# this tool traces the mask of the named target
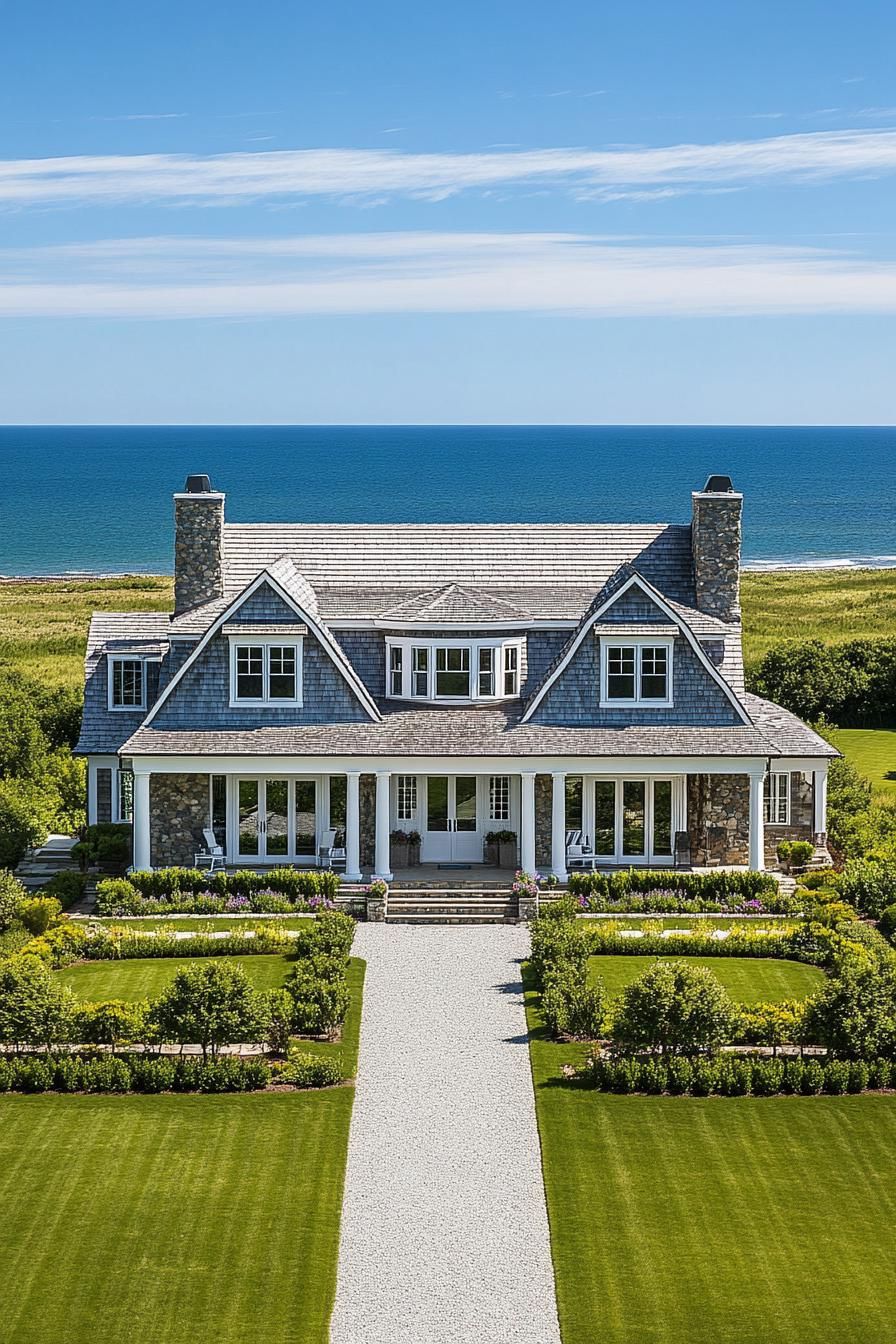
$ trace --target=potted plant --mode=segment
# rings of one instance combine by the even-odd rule
[[[397,867],[404,868],[409,867],[409,835],[401,830],[395,830],[390,833],[390,865],[393,870]]]
[[[420,855],[422,840],[420,833],[416,831],[411,831],[408,835],[408,860],[409,866],[419,866],[421,861]]]
[[[496,833],[499,847],[499,866],[503,868],[516,868],[518,859],[517,836],[515,832],[510,830],[503,830]]]
[[[484,842],[484,862],[491,866],[500,866],[500,844],[498,836],[499,832],[491,831],[485,835]]]

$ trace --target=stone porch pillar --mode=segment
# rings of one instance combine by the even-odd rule
[[[536,775],[534,771],[521,772],[520,858],[522,871],[532,874],[536,869],[535,785]]]
[[[346,857],[345,880],[349,882],[357,882],[361,880],[360,852],[360,772],[346,772],[346,820],[345,839]]]
[[[565,825],[566,803],[566,772],[552,772],[552,872],[561,883],[567,882],[566,859],[566,829]]]
[[[813,770],[813,835],[826,835],[827,827],[827,798],[828,776],[827,766],[826,768]]]
[[[764,871],[765,865],[764,804],[764,774],[750,774],[749,819],[749,866],[751,870]]]
[[[135,771],[134,776],[133,805],[133,865],[136,870],[147,870],[151,868],[150,786],[151,773],[145,771],[139,772]]]
[[[391,881],[393,876],[390,866],[390,771],[377,771],[376,776],[376,820],[375,843],[375,876],[386,881]]]

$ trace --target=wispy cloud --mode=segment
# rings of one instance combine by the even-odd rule
[[[93,116],[88,120],[102,122],[122,122],[145,121],[155,121],[187,118],[188,114],[183,112],[164,112],[160,113],[135,113],[101,116]]]
[[[159,237],[0,251],[0,315],[42,317],[90,316],[156,319],[189,318],[263,318],[331,314],[550,312],[582,316],[721,316],[821,313],[896,313],[896,266],[829,250],[735,244],[665,245],[576,234],[513,234],[376,233],[276,239],[187,239]]]
[[[867,129],[810,133],[712,144],[684,144],[655,148],[639,146],[595,150],[564,148],[458,154],[416,154],[384,150],[328,149],[243,152],[201,157],[174,154],[86,156],[0,161],[0,205],[14,207],[128,202],[222,204],[262,198],[284,199],[321,196],[358,201],[371,196],[384,199],[401,195],[437,201],[465,190],[533,185],[592,195],[599,189],[703,188],[777,181],[803,182],[836,177],[892,173],[896,168],[896,129]]]

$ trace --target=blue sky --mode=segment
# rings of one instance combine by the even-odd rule
[[[0,421],[7,423],[424,423],[428,422],[731,423],[893,423],[894,413],[896,10],[883,3],[508,4],[240,4],[0,4],[5,51],[0,96]]]

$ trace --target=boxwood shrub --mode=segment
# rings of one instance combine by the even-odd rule
[[[17,1056],[0,1058],[0,1092],[124,1093],[129,1092],[157,1093],[165,1091],[217,1093],[261,1090],[267,1087],[271,1078],[270,1066],[262,1059],[230,1056],[204,1062],[200,1058],[138,1055],[130,1056],[101,1055],[91,1057],[68,1055],[57,1058]]]
[[[124,879],[106,879],[97,885],[97,914],[107,916],[162,914],[287,913],[324,909],[331,906],[339,889],[340,876],[329,870],[301,870],[278,868],[262,874],[251,871],[209,873],[198,869],[172,867],[153,871],[133,871]]]
[[[791,914],[800,911],[800,902],[782,893],[774,875],[755,871],[739,872],[720,871],[703,874],[687,873],[674,870],[623,870],[606,874],[595,872],[574,872],[569,875],[569,891],[578,899],[581,909],[594,913],[764,913]]]
[[[869,1063],[797,1058],[758,1058],[723,1054],[711,1058],[677,1059],[592,1056],[577,1073],[578,1080],[602,1092],[706,1096],[713,1095],[766,1097],[780,1095],[838,1095],[892,1087],[896,1079],[896,1065],[887,1060],[877,1060]]]

